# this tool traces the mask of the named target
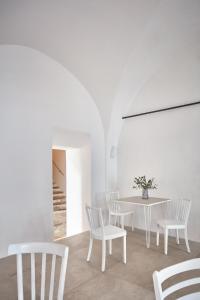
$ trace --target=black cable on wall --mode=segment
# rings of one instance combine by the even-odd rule
[[[193,102],[185,104],[174,106],[169,107],[156,110],[150,111],[145,112],[132,115],[124,116],[121,118],[124,119],[132,118],[145,115],[150,114],[161,112],[165,111],[172,110],[185,107],[189,106],[193,106],[199,104],[200,104],[200,101],[196,101],[198,102]]]

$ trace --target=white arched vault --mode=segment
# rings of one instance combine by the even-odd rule
[[[61,65],[39,51],[26,47],[14,45],[2,45],[0,49],[0,98],[1,108],[0,112],[1,134],[1,181],[2,199],[9,200],[1,202],[1,226],[8,229],[2,236],[2,247],[0,255],[5,254],[10,241],[30,240],[46,240],[51,238],[52,221],[49,217],[52,211],[51,182],[51,149],[53,140],[54,129],[57,128],[64,131],[86,133],[90,139],[92,160],[91,167],[92,184],[91,189],[93,199],[98,192],[105,189],[105,151],[103,126],[96,105],[85,88],[81,85],[79,81]],[[16,214],[16,210],[20,210],[20,214]]]
[[[140,40],[130,53],[124,68],[118,87],[112,109],[109,128],[107,136],[107,189],[113,189],[117,188],[117,161],[118,145],[122,128],[125,121],[122,121],[122,116],[138,112],[170,105],[174,105],[192,100],[184,96],[184,90],[186,91],[185,95],[188,95],[187,91],[189,84],[197,75],[196,71],[199,67],[198,53],[200,48],[198,35],[200,23],[198,14],[199,8],[199,1],[192,1],[192,4],[186,1],[180,1],[178,0],[173,2],[173,6],[161,1],[154,11],[142,35]],[[150,101],[144,103],[139,95],[145,92],[146,87],[153,81],[157,81],[159,90],[159,75],[164,70],[171,68],[172,71],[181,66],[180,75],[176,80],[177,87],[180,85],[188,68],[188,63],[190,70],[195,72],[187,84],[182,86],[182,94],[170,99],[163,98],[165,102],[160,101],[162,93],[160,95],[160,99],[151,99],[151,95],[149,94]],[[111,155],[113,149],[115,149],[115,156]],[[194,98],[193,93],[189,98]],[[170,77],[164,79],[170,81]],[[189,14],[191,18],[185,17]]]

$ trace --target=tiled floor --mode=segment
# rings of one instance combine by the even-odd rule
[[[107,257],[106,272],[102,274],[100,270],[101,256],[101,248],[99,242],[95,242],[92,255],[91,262],[87,264],[86,259],[89,234],[86,233],[62,240],[61,243],[68,245],[70,250],[64,299],[69,300],[112,300],[117,299],[122,300],[129,299],[147,300],[155,299],[153,289],[152,274],[154,270],[158,270],[175,263],[200,256],[200,243],[190,242],[192,253],[188,254],[185,250],[185,246],[183,242],[177,246],[174,239],[169,239],[169,256],[163,255],[163,242],[162,238],[160,248],[155,247],[155,237],[152,233],[152,241],[150,250],[145,247],[145,239],[144,232],[136,230],[134,232],[128,231],[127,246],[127,263],[125,266],[121,260],[121,239],[113,241],[113,255]],[[14,257],[8,257],[0,260],[0,300],[10,300],[17,299],[16,294],[16,270]],[[24,278],[30,280],[28,276],[29,272],[29,264],[26,262]],[[29,291],[30,285],[26,284],[25,294]],[[29,295],[26,299],[30,299]],[[169,299],[176,299],[174,297]]]

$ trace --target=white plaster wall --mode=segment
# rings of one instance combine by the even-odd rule
[[[145,175],[149,177],[155,177],[158,184],[158,189],[151,191],[152,195],[164,197],[169,197],[173,199],[184,197],[192,200],[192,207],[189,222],[189,238],[192,240],[200,241],[200,205],[199,201],[200,197],[200,142],[199,138],[200,122],[200,106],[195,106],[131,119],[124,121],[120,138],[118,152],[118,184],[120,191],[123,196],[139,195],[142,191],[132,190],[133,178],[140,175]],[[181,53],[169,61],[167,67],[159,70],[146,84],[134,100],[129,110],[128,114],[145,111],[188,102],[192,101],[199,100],[200,90],[199,84],[200,72],[198,55],[193,51]],[[144,228],[143,215],[143,211],[137,211],[136,226]],[[153,220],[160,216],[159,210],[153,212]]]
[[[2,230],[0,238],[0,256],[6,255],[9,243],[41,240],[39,241],[51,240],[52,234],[52,189],[51,166],[51,151],[55,127],[63,130],[78,131],[89,135],[91,140],[92,158],[92,182],[91,186],[92,194],[105,189],[104,139],[103,128],[97,109],[90,96],[84,88],[69,72],[56,62],[39,52],[29,48],[17,46],[0,46],[0,127],[1,145],[0,166],[1,164],[0,183],[1,194],[0,201],[0,226]]]
[[[67,236],[78,234],[84,231],[88,230],[88,226],[87,217],[85,210],[85,206],[86,204],[90,205],[91,203],[90,189],[91,173],[91,162],[90,149],[89,145],[84,147],[78,148],[74,148],[66,150],[67,156],[67,218],[66,222],[67,226]]]
[[[112,146],[117,147],[123,123],[121,117],[141,109],[150,109],[156,106],[171,105],[192,99],[199,99],[199,75],[198,71],[199,67],[199,57],[200,41],[199,36],[200,20],[199,16],[200,6],[200,1],[196,0],[177,0],[173,1],[160,1],[153,11],[149,16],[149,19],[139,39],[130,50],[129,56],[128,56],[116,90],[115,99],[113,103],[107,140],[107,159],[106,163],[107,173],[107,189],[117,189],[117,156],[110,160],[110,153]],[[154,79],[154,92],[146,88]],[[146,90],[145,98],[138,96]],[[159,75],[164,68],[167,74]],[[164,87],[159,81],[163,79]],[[170,78],[173,78],[173,85],[171,83]],[[159,94],[154,94],[156,90]]]
[[[75,75],[89,91],[97,105],[100,112],[104,127],[107,131],[115,93],[123,69],[131,50],[135,47],[140,39],[144,29],[150,20],[155,9],[161,0],[152,0],[132,1],[128,0],[120,1],[113,0],[105,1],[78,0],[74,1],[68,0],[59,0],[59,4],[54,0],[33,1],[21,0],[0,0],[0,42],[5,44],[15,43],[37,49],[58,61]]]

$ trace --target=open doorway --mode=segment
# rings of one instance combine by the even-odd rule
[[[53,164],[53,169],[57,174],[61,181],[61,183],[54,177],[54,189],[56,186],[57,192],[63,192],[63,198],[58,200],[61,202],[59,203],[61,210],[54,211],[54,239],[60,239],[78,234],[88,230],[88,223],[85,208],[86,204],[91,204],[91,159],[92,161],[91,152],[91,143],[90,138],[87,134],[76,132],[68,131],[56,128],[53,135],[52,147],[55,153],[61,155],[57,162],[55,159],[55,155],[52,154],[53,160],[55,160]],[[54,209],[56,204],[57,199],[54,198]]]
[[[57,240],[66,237],[66,224],[67,226],[66,217],[66,211],[67,207],[66,202],[66,182],[67,184],[66,175],[66,151],[61,149],[52,149],[52,166],[53,188],[53,213],[54,235],[54,240]]]

